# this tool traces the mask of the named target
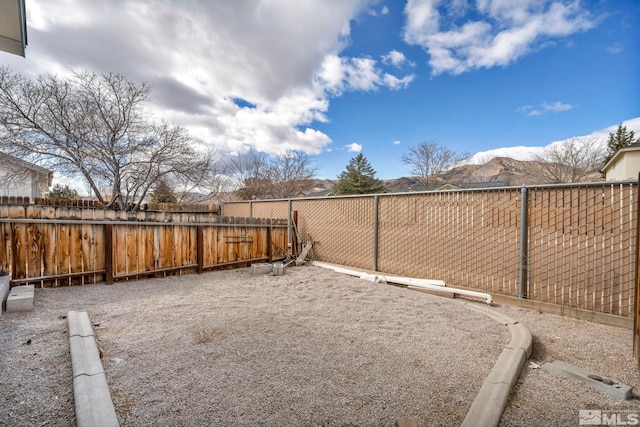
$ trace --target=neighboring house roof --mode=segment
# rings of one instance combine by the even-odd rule
[[[622,157],[623,157],[625,153],[635,151],[640,151],[640,143],[634,143],[617,151],[614,155],[604,166],[600,171],[604,173]]]
[[[456,184],[452,183],[446,183],[434,189],[439,191],[446,190],[471,189],[481,189],[490,188],[505,187],[510,184],[506,181],[494,181],[490,182],[481,182],[459,183]]]
[[[408,190],[404,190],[401,192],[428,191],[458,190],[479,190],[487,188],[506,187],[510,186],[508,181],[491,181],[489,182],[465,182],[459,183],[447,182],[436,185],[424,185],[420,184],[411,186]]]
[[[51,170],[21,159],[9,154],[5,153],[0,153],[0,159],[5,162],[11,167],[17,167],[31,171],[32,171],[39,175],[47,177],[47,182],[50,187],[52,184],[53,173]]]
[[[326,190],[311,192],[303,196],[306,197],[324,197],[332,195],[332,189],[326,189]]]

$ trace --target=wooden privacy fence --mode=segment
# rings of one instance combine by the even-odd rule
[[[314,241],[314,259],[395,275],[446,280],[449,285],[480,290],[498,295],[549,304],[568,309],[576,309],[627,317],[633,317],[635,286],[635,244],[638,195],[636,182],[599,183],[450,191],[225,203],[222,210],[225,215],[290,218],[296,213],[301,238]]]
[[[213,222],[129,221],[28,218],[0,217],[0,268],[11,273],[12,284],[35,283],[41,286],[60,286],[113,281],[146,276],[158,276],[196,272],[228,266],[262,262],[285,257],[280,248],[287,248],[287,222],[277,220],[219,217]]]

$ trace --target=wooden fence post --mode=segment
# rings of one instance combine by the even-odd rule
[[[290,253],[293,253],[292,226],[291,221],[292,223],[292,199],[288,199],[288,205],[287,224],[286,249],[290,251]]]
[[[105,278],[106,284],[113,284],[114,281],[113,276],[113,224],[107,223],[105,226],[105,241],[104,245],[105,259]]]
[[[298,248],[298,244],[300,243],[298,237],[298,227],[297,229],[298,221],[298,212],[299,211],[295,210],[292,213],[292,224],[294,232],[292,236],[292,246],[291,251],[293,255],[297,257],[299,253]]]
[[[197,249],[196,247],[197,267],[197,274],[203,274],[204,252],[204,228],[201,224],[196,227],[196,241]]]

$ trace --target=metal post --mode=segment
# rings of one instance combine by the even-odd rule
[[[378,269],[378,235],[379,231],[378,220],[379,196],[376,194],[374,197],[374,210],[373,227],[374,225],[373,234],[373,270],[375,273]]]
[[[520,264],[519,287],[518,298],[527,299],[528,266],[528,194],[527,187],[523,184],[521,192],[521,213],[520,218],[521,222],[520,235]]]

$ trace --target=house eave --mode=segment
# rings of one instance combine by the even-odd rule
[[[602,168],[600,172],[605,173],[613,164],[617,162],[617,161],[622,155],[622,153],[624,153],[636,151],[640,151],[640,147],[636,146],[629,146],[631,147],[626,147],[621,149],[617,151],[614,155]]]

